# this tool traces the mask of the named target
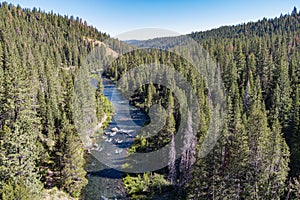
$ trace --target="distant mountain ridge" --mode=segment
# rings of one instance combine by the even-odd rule
[[[209,30],[205,31],[196,31],[186,35],[198,41],[200,41],[209,38],[219,38],[217,39],[226,38],[237,38],[251,36],[261,36],[265,35],[283,33],[286,29],[293,31],[300,29],[299,23],[300,21],[300,12],[297,12],[297,8],[295,6],[291,14],[284,14],[286,15],[281,14],[280,17],[270,18],[271,19],[264,18],[255,22],[248,22],[236,25],[229,25],[223,26]],[[171,47],[175,45],[170,43],[169,44],[165,44],[168,40],[168,38],[173,39],[177,37],[183,37],[181,36],[173,36],[171,37],[161,37],[152,39],[144,40],[127,40],[122,42],[131,45],[141,47],[154,47],[166,46]]]

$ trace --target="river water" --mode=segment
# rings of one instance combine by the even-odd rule
[[[86,164],[85,168],[88,173],[88,184],[83,192],[83,199],[87,200],[128,199],[122,180],[124,173],[120,171],[125,161],[127,150],[132,144],[138,131],[148,119],[144,111],[142,111],[130,105],[127,99],[126,100],[116,88],[112,81],[103,77],[102,80],[104,87],[104,95],[112,102],[115,112],[111,122],[103,133],[102,133],[94,139],[93,150],[92,148],[91,153],[86,155]],[[94,87],[97,83],[97,79],[92,79],[92,84]],[[118,129],[118,132],[113,132],[112,129]]]

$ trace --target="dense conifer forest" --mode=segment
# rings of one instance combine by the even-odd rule
[[[131,104],[147,112],[153,104],[160,104],[167,110],[165,127],[154,137],[137,137],[128,153],[156,151],[170,142],[169,165],[157,171],[138,174],[124,174],[123,182],[130,199],[300,199],[300,102],[299,98],[300,70],[300,14],[295,7],[291,13],[272,19],[268,19],[232,26],[226,26],[203,32],[194,32],[188,35],[202,45],[206,51],[204,57],[207,62],[217,63],[219,74],[223,81],[226,94],[227,113],[223,121],[224,125],[220,131],[220,136],[214,148],[204,158],[198,153],[200,145],[208,131],[210,118],[210,93],[202,77],[198,76],[192,64],[167,49],[172,47],[172,42],[168,43],[168,38],[137,42],[136,46],[168,46],[162,50],[155,49],[137,50],[126,53],[108,64],[104,74],[115,82],[132,68],[145,63],[158,63],[171,66],[189,81],[199,100],[200,112],[196,114],[190,111],[185,121],[187,132],[182,140],[185,148],[180,158],[175,160],[173,155],[174,135],[179,128],[182,116],[178,99],[172,90],[151,82],[140,87],[130,99]],[[23,200],[47,199],[47,195],[62,192],[69,198],[80,198],[82,190],[87,184],[87,174],[84,168],[84,145],[80,139],[75,124],[74,118],[79,112],[73,104],[74,88],[77,76],[100,79],[96,89],[86,87],[79,84],[76,89],[82,92],[82,101],[86,101],[86,96],[92,97],[95,103],[90,105],[88,101],[82,103],[93,107],[99,123],[106,114],[112,113],[111,105],[104,96],[98,67],[92,67],[88,70],[80,71],[88,55],[99,43],[111,38],[108,34],[100,32],[81,19],[33,10],[2,3],[0,9],[0,179],[0,199],[7,200],[19,199]],[[132,48],[114,39],[108,45],[117,52]],[[138,85],[142,77],[136,76],[129,80],[134,85]],[[199,122],[199,127],[196,131],[191,123],[196,116]],[[172,75],[165,71],[166,77]],[[98,54],[106,54],[104,50]]]
[[[74,92],[74,78],[86,55],[91,51],[93,44],[83,38],[87,38],[101,40],[107,39],[109,35],[100,32],[81,19],[42,12],[36,9],[31,10],[2,3],[0,10],[0,104],[0,187],[1,194],[0,199],[5,200],[22,199],[45,199],[43,189],[50,189],[57,188],[66,192],[73,197],[80,197],[82,188],[87,184],[86,173],[84,169],[84,147],[74,126],[73,115],[76,110],[72,110],[72,96]],[[101,105],[105,102],[104,98],[100,98],[99,89],[91,94],[98,97],[97,105]],[[99,118],[101,118],[102,106],[97,106]]]
[[[274,19],[267,19],[235,26],[227,26],[204,32],[195,32],[188,35],[201,44],[211,57],[206,57],[217,63],[220,69],[227,97],[226,101],[228,110],[223,129],[217,144],[205,158],[196,153],[198,147],[189,146],[189,159],[182,155],[181,159],[171,162],[169,166],[155,173],[146,173],[141,175],[129,174],[124,178],[125,186],[132,198],[138,199],[157,198],[159,193],[166,198],[199,199],[296,199],[300,198],[299,194],[300,156],[299,106],[300,22],[300,14],[295,7],[291,14],[283,15]],[[125,55],[110,66],[107,71],[108,75],[116,79],[130,69],[129,60],[139,66],[150,61],[171,65],[191,82],[199,98],[202,112],[199,116],[201,124],[199,130],[192,130],[197,132],[198,145],[207,131],[209,118],[208,106],[209,96],[205,91],[206,87],[187,62],[165,51],[149,50]],[[138,138],[131,148],[132,152],[145,152],[155,150],[172,141],[172,135],[177,131],[180,118],[178,104],[170,91],[150,83],[137,90],[137,97],[132,98],[133,103],[146,110],[154,103],[160,102],[169,110],[166,125],[160,132],[157,137],[145,138]],[[138,47],[150,47],[173,48],[173,38],[159,38],[135,43]],[[135,76],[135,81],[139,83],[139,77]],[[194,161],[190,168],[190,160]]]

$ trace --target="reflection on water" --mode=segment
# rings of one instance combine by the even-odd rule
[[[89,182],[83,193],[83,199],[89,200],[108,199],[126,199],[126,193],[122,181],[123,173],[119,171],[124,163],[125,157],[126,159],[127,150],[132,144],[137,132],[147,119],[146,114],[135,107],[129,105],[128,100],[123,97],[116,89],[114,84],[110,80],[103,78],[104,94],[113,104],[115,111],[112,121],[109,124],[106,130],[96,138],[90,154],[86,155],[86,165],[85,167],[88,172],[88,180]],[[97,81],[96,79],[92,79],[92,85],[96,85]]]

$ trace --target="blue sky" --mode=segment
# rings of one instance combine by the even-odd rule
[[[144,28],[152,28],[167,29],[182,34],[215,28],[225,25],[239,24],[244,22],[255,21],[264,17],[271,18],[278,16],[282,14],[290,13],[295,5],[300,10],[300,0],[254,0],[250,1],[240,0],[153,0],[150,1],[146,0],[72,0],[8,0],[7,2],[15,4],[19,4],[23,7],[30,8],[36,7],[46,11],[51,11],[65,15],[79,17],[87,21],[89,25],[95,26],[98,30],[109,33],[112,37],[124,32]]]

